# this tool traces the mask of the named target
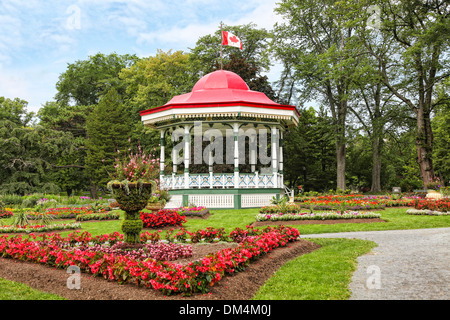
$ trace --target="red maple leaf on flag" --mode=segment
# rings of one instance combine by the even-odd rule
[[[233,36],[229,38],[231,42],[235,43],[239,42],[239,40],[234,34]]]

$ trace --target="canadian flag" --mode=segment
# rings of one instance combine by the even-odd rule
[[[226,31],[222,31],[223,40],[222,45],[226,45],[236,47],[242,50],[242,43],[238,37],[231,33]]]

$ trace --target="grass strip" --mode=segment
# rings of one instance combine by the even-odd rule
[[[54,294],[39,291],[32,288],[27,285],[20,283],[0,278],[0,300],[65,300],[64,298]]]
[[[349,285],[351,282],[352,275],[357,266],[357,257],[370,252],[372,248],[376,247],[376,243],[371,241],[355,239],[330,239],[318,238],[308,240],[323,246],[311,253],[303,255],[290,261],[280,268],[258,291],[252,300],[347,300],[350,296]]]

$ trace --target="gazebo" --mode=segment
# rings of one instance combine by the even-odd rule
[[[298,124],[299,114],[295,106],[278,104],[271,100],[263,93],[251,90],[239,75],[230,71],[218,70],[203,76],[194,86],[191,92],[175,96],[164,105],[140,112],[142,124],[159,130],[161,139],[160,169],[160,188],[169,190],[172,199],[166,204],[166,208],[178,207],[188,205],[205,206],[209,208],[248,208],[269,205],[273,197],[279,198],[286,190],[283,179],[283,134],[285,130]],[[166,166],[166,136],[171,136],[172,149],[171,156],[172,168]]]

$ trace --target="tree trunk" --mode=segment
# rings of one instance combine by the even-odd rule
[[[346,169],[346,149],[345,142],[341,142],[339,141],[337,142],[336,142],[337,164],[337,188],[342,190],[343,191],[347,190],[346,189],[346,179],[345,175]]]
[[[432,158],[431,159],[432,153],[433,137],[430,117],[430,113],[422,108],[418,108],[416,113],[417,115],[417,129],[416,146],[418,158],[418,162],[424,186],[428,183],[432,181],[434,177],[434,172]]]
[[[374,137],[373,141],[372,142],[373,156],[372,161],[372,180],[371,191],[374,192],[380,192],[381,190],[381,143],[382,141],[380,137]]]
[[[337,189],[346,190],[346,133],[346,122],[347,104],[347,100],[340,100],[337,104],[338,109],[335,121],[336,121],[336,126],[335,130],[336,136],[336,148],[337,170]],[[344,96],[340,87],[338,90],[340,92],[339,96]]]
[[[97,192],[98,194],[97,186],[94,184],[93,183],[91,179],[90,185],[90,189],[91,199],[97,199]]]

